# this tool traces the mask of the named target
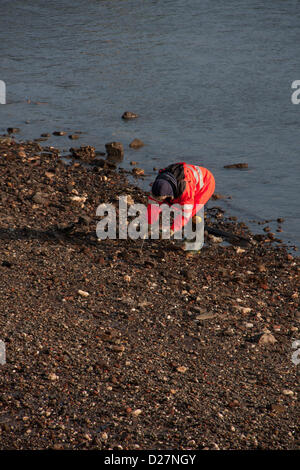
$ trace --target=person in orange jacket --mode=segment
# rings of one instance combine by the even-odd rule
[[[204,206],[213,194],[215,189],[215,180],[213,174],[206,168],[195,165],[188,164],[183,162],[170,165],[166,168],[159,171],[158,175],[152,185],[151,196],[149,196],[147,209],[148,217],[148,224],[152,224],[158,220],[162,204],[166,204],[170,207],[178,204],[182,209],[179,214],[175,217],[171,229],[171,237],[176,232],[183,229],[192,217],[192,221],[198,225],[198,236],[192,248],[188,248],[189,245],[185,244],[184,249],[191,249],[196,252],[201,249],[204,243]]]

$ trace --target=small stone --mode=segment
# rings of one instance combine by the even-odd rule
[[[130,282],[131,281],[131,277],[128,275],[126,275],[125,274],[124,279],[126,282]]]
[[[132,410],[132,415],[136,417],[138,417],[142,412],[142,410],[141,409],[137,409],[133,411]]]
[[[216,315],[212,313],[204,313],[196,316],[196,320],[200,320],[198,321],[210,319],[215,317]]]
[[[68,139],[74,140],[79,139],[79,135],[75,134],[72,134],[68,136],[70,138]]]
[[[248,163],[238,163],[234,164],[226,165],[223,167],[229,169],[233,168],[237,168],[239,169],[244,168],[248,168]]]
[[[53,446],[53,450],[63,450],[64,448],[63,444],[57,443],[56,442]]]
[[[195,446],[196,445],[196,441],[192,439],[193,440],[188,441],[187,444],[189,446]]]
[[[48,379],[51,381],[55,381],[59,379],[59,375],[58,377],[55,373],[49,373],[48,375]]]
[[[5,136],[0,136],[0,144],[5,144],[9,145],[12,144],[13,140],[11,137]]]
[[[48,199],[48,195],[44,193],[40,192],[36,192],[32,199],[35,203],[41,205],[48,205],[49,203]]]
[[[144,171],[143,169],[139,168],[134,168],[132,171],[133,174],[137,176],[143,176],[145,172]]]
[[[223,240],[223,238],[214,236],[215,235],[209,234],[208,235],[209,240],[213,243],[221,243]]]
[[[108,157],[116,157],[123,158],[124,154],[124,149],[122,143],[118,142],[110,142],[106,144],[105,145],[105,146]]]
[[[89,293],[85,291],[81,290],[78,290],[78,294],[83,297],[88,297],[89,295]]]
[[[268,333],[263,333],[259,339],[258,344],[263,345],[271,344],[275,344],[277,341],[275,337],[272,334]]]
[[[125,346],[121,345],[113,345],[112,348],[112,350],[116,352],[120,352],[120,353],[125,351]]]
[[[71,196],[70,199],[72,202],[79,203],[81,204],[86,202],[87,197],[86,195],[82,196],[74,195],[76,196]]]
[[[178,366],[176,370],[181,373],[185,373],[187,371],[187,367],[183,366]]]
[[[277,413],[281,413],[285,412],[285,407],[279,404],[272,404],[271,407],[272,412]]]
[[[123,113],[122,118],[123,119],[134,119],[138,117],[138,114],[131,112],[127,111]]]
[[[144,146],[144,143],[139,139],[135,138],[129,145],[130,149],[131,148],[137,149],[140,148]]]
[[[251,312],[252,309],[250,307],[246,307],[238,306],[238,310],[243,314],[245,315]]]
[[[9,134],[16,133],[20,132],[20,128],[16,128],[11,127],[7,128],[7,131]]]
[[[62,136],[66,135],[66,132],[62,131],[54,131],[53,134],[55,136]]]
[[[265,272],[267,270],[265,266],[266,265],[260,264],[259,263],[258,268],[259,272]]]
[[[134,203],[134,201],[131,195],[127,195],[127,204],[129,205],[133,205]]]
[[[95,147],[87,145],[86,146],[82,145],[84,146],[80,146],[80,148],[70,148],[70,152],[73,158],[79,159],[87,162],[94,161],[96,154]]]
[[[267,284],[263,282],[263,283],[260,284],[260,288],[262,288],[264,290],[268,290],[269,286],[268,288],[268,284]]]
[[[232,401],[227,405],[231,408],[239,407],[240,405],[239,401],[235,399],[235,400]]]
[[[283,395],[289,396],[293,396],[294,394],[294,392],[293,391],[288,389],[284,389],[282,393],[283,393]]]
[[[227,197],[220,194],[216,193],[215,192],[212,196],[212,200],[217,200],[226,198]]]

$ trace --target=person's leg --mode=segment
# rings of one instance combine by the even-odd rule
[[[204,206],[193,216],[192,220],[194,236],[189,240],[187,237],[183,248],[186,251],[200,251],[204,244]]]

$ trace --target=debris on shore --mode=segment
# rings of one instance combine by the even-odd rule
[[[218,243],[207,235],[204,249],[195,256],[181,250],[176,241],[146,239],[142,250],[142,240],[96,240],[96,208],[102,203],[118,204],[118,196],[128,195],[133,202],[146,204],[147,196],[139,187],[129,184],[122,173],[105,165],[89,168],[78,161],[65,165],[54,147],[42,148],[38,142],[16,142],[7,136],[0,139],[0,247],[1,294],[0,339],[6,344],[6,364],[0,365],[0,449],[7,449],[240,449],[299,449],[299,397],[298,366],[292,360],[293,344],[299,337],[299,258],[292,256],[278,240],[269,238],[268,233],[253,235],[244,224],[227,217],[217,206],[206,210],[206,221],[209,226],[251,238],[253,242],[244,248]]]

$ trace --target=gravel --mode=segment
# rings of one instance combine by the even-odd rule
[[[217,206],[207,210],[206,219],[210,226],[253,238],[253,243],[243,249],[206,238],[205,248],[197,255],[191,256],[171,241],[146,240],[141,252],[141,240],[96,240],[96,208],[102,202],[117,204],[117,196],[127,194],[136,202],[146,203],[146,194],[138,187],[128,184],[124,174],[104,165],[86,165],[74,160],[69,166],[61,161],[58,150],[51,147],[42,148],[37,142],[19,142],[4,137],[0,141],[0,218],[0,262],[1,284],[0,338],[6,345],[6,364],[0,366],[0,449],[295,449],[299,448],[298,366],[292,362],[292,343],[299,338],[299,258],[292,256],[280,242],[263,235],[251,234],[244,224],[229,218]]]

